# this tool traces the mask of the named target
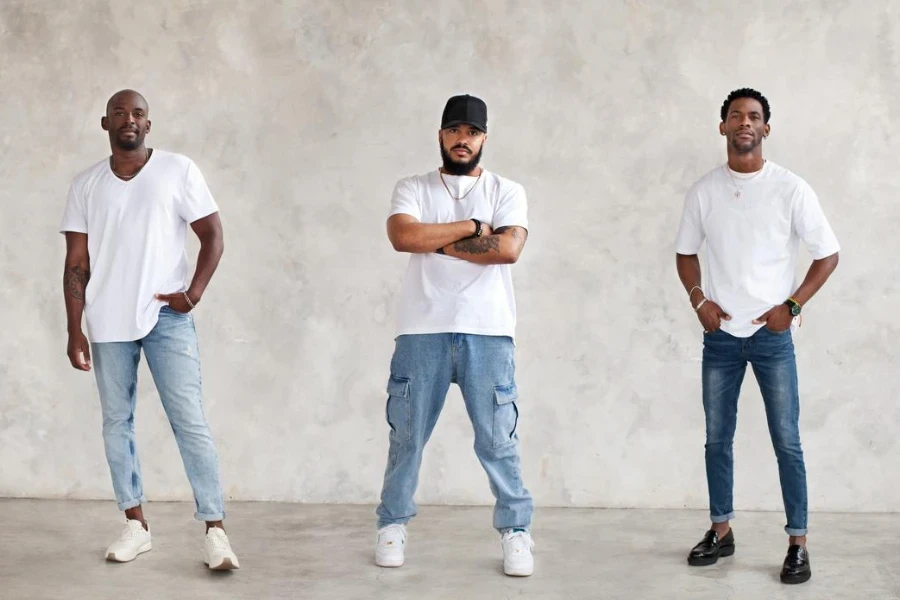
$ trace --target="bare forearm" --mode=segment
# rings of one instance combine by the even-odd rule
[[[412,222],[397,225],[394,231],[389,234],[394,249],[399,252],[420,253],[429,253],[475,234],[476,226],[473,220],[467,220],[443,224],[436,224]]]
[[[224,244],[222,236],[212,236],[208,239],[202,240],[200,250],[198,254],[196,269],[187,293],[193,302],[199,302],[214,274],[217,268],[224,251]]]
[[[70,262],[65,263],[63,283],[64,298],[67,316],[67,328],[69,332],[81,331],[81,326],[85,300],[85,292],[90,276],[90,268],[88,262]]]
[[[702,277],[700,263],[699,259],[697,255],[690,255],[676,254],[676,266],[679,277],[686,291],[690,294],[692,305],[695,298],[702,296],[702,290],[696,289],[702,285]]]
[[[825,258],[813,261],[801,285],[791,297],[803,306],[817,293],[837,267],[839,260],[838,254],[836,253]]]

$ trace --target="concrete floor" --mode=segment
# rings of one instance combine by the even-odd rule
[[[503,576],[499,538],[490,528],[490,509],[481,507],[424,507],[411,527],[406,566],[399,569],[380,569],[373,564],[373,507],[364,506],[230,503],[227,527],[242,565],[241,571],[211,574],[201,562],[202,526],[191,520],[192,506],[184,503],[150,503],[145,509],[153,531],[153,550],[129,564],[106,563],[102,550],[120,533],[120,518],[112,502],[0,500],[0,599],[92,599],[175,600],[296,598],[309,599],[503,599],[507,598],[752,600],[785,599],[871,600],[900,599],[900,556],[896,533],[896,515],[813,514],[810,547],[814,572],[812,582],[799,586],[783,586],[777,579],[787,540],[781,530],[782,515],[771,513],[743,513],[735,523],[737,555],[708,568],[689,568],[685,561],[686,552],[701,536],[706,523],[703,511],[540,509],[535,518],[536,572],[532,578],[516,579]]]

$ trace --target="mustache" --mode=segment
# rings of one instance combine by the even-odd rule
[[[467,146],[463,144],[459,144],[451,148],[451,151],[458,149],[462,149],[468,151],[466,152],[472,153],[472,150]]]

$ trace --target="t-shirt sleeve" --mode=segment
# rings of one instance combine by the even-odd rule
[[[193,161],[189,161],[188,168],[185,176],[184,189],[178,203],[178,213],[181,218],[190,223],[210,215],[218,211],[219,209],[211,193],[201,172]]]
[[[792,220],[794,229],[803,242],[813,259],[818,260],[834,254],[841,249],[834,233],[822,210],[816,194],[809,185],[805,184],[798,186],[792,209]]]
[[[401,180],[396,184],[392,195],[390,212],[389,216],[393,216],[399,214],[406,214],[411,216],[420,221],[422,214],[419,198],[414,180],[407,178]]]
[[[695,187],[689,190],[685,197],[683,212],[676,240],[676,253],[686,255],[697,255],[705,239],[705,233],[703,229],[700,213],[700,202],[699,195]]]
[[[504,190],[493,216],[492,226],[493,230],[502,227],[518,226],[528,229],[527,210],[527,201],[526,194],[523,187],[519,184],[513,182],[508,189]]]
[[[70,186],[61,224],[59,229],[60,233],[72,232],[81,233],[88,233],[86,212],[82,197],[74,180]]]

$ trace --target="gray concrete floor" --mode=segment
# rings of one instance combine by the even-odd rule
[[[129,564],[106,563],[102,550],[120,533],[120,517],[112,502],[0,500],[0,599],[158,599],[173,600],[297,598],[310,599],[483,599],[528,598],[567,599],[714,599],[718,600],[821,599],[875,600],[900,598],[900,560],[894,515],[814,514],[810,544],[814,573],[812,581],[801,586],[785,587],[777,579],[787,541],[781,529],[783,516],[773,513],[742,513],[734,523],[738,552],[713,567],[689,568],[685,561],[686,552],[701,536],[706,525],[704,512],[577,509],[539,509],[535,516],[536,572],[532,578],[514,579],[503,576],[499,538],[490,527],[491,509],[480,507],[423,507],[411,526],[406,565],[399,569],[380,569],[373,564],[373,506],[229,503],[228,532],[243,568],[231,573],[210,573],[202,563],[202,525],[191,520],[192,506],[184,503],[149,503],[145,509],[153,532],[153,550]]]

